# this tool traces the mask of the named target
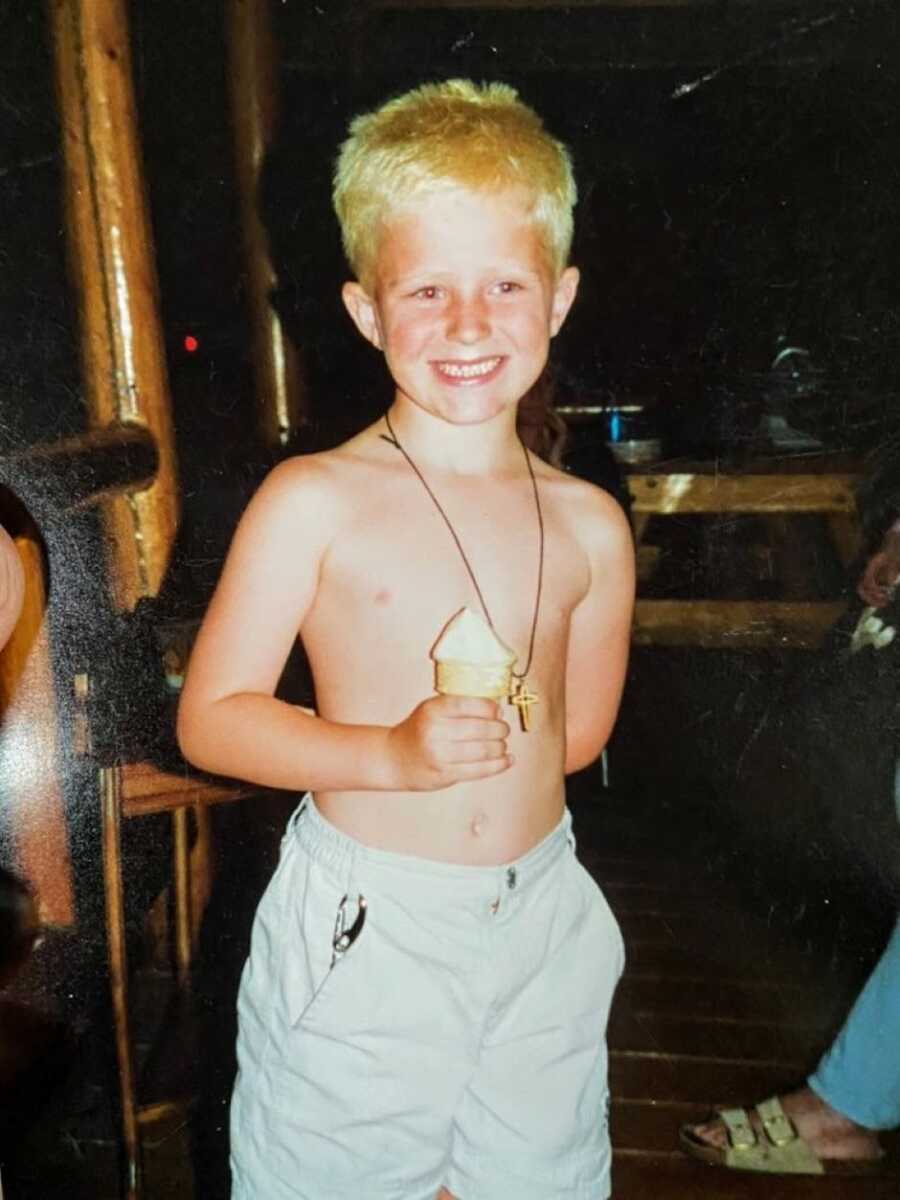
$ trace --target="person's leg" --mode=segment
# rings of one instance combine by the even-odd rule
[[[843,1027],[804,1088],[780,1097],[785,1114],[791,1119],[798,1133],[821,1160],[878,1159],[882,1153],[876,1131],[900,1126],[900,920],[888,944],[853,1007]],[[723,1148],[727,1143],[727,1132],[720,1118],[687,1128],[690,1137],[709,1146]],[[755,1114],[751,1113],[753,1124],[758,1124]]]
[[[865,1129],[876,1130],[900,1126],[900,921],[898,921],[886,948],[855,1003],[842,1029],[808,1081],[811,1090],[834,1110]]]

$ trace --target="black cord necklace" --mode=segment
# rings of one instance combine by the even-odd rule
[[[529,730],[531,705],[539,702],[538,696],[529,689],[527,678],[532,662],[542,594],[545,532],[537,482],[527,449],[519,438],[533,490],[539,535],[539,554],[536,592],[526,664],[521,672],[511,671],[515,683],[508,701],[518,709],[521,727],[524,732]],[[385,413],[384,418],[390,436],[378,435],[399,451],[420,481],[448,529],[462,560],[476,593],[487,623],[493,632],[497,634],[491,615],[476,577],[459,537],[441,504],[421,471],[398,439],[391,424],[389,414]]]

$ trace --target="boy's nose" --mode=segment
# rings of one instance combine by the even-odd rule
[[[472,344],[481,340],[487,336],[489,331],[489,322],[486,307],[481,296],[470,298],[459,298],[452,307],[447,331],[450,338],[464,344]]]

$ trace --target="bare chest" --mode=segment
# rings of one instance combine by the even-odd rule
[[[431,689],[430,652],[450,618],[464,606],[488,613],[496,631],[518,656],[517,670],[525,668],[534,631],[533,669],[543,675],[564,656],[570,615],[587,587],[586,558],[550,497],[542,497],[543,551],[533,497],[527,488],[458,487],[441,500],[453,532],[421,486],[393,486],[380,495],[366,494],[322,561],[316,600],[301,631],[317,677],[330,676],[333,664],[346,659],[358,678],[360,671],[404,690],[404,704],[416,691]]]

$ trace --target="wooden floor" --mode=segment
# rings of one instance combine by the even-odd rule
[[[703,847],[672,849],[673,835],[657,838],[637,813],[631,825],[620,809],[604,816],[602,795],[576,809],[581,859],[601,885],[623,929],[628,963],[616,997],[609,1029],[611,1103],[615,1200],[802,1200],[806,1198],[884,1200],[900,1198],[900,1173],[895,1167],[896,1142],[891,1147],[891,1170],[874,1178],[787,1178],[732,1172],[694,1161],[679,1151],[676,1134],[681,1123],[704,1118],[714,1104],[751,1104],[802,1082],[842,1019],[856,986],[833,962],[822,962],[821,948],[800,947],[771,928],[763,915],[741,905],[740,891],[704,866]]]
[[[616,997],[609,1031],[615,1200],[806,1200],[898,1200],[900,1176],[896,1169],[869,1179],[765,1177],[714,1169],[685,1157],[676,1146],[679,1124],[703,1117],[714,1103],[751,1103],[802,1080],[840,1022],[857,982],[841,960],[813,941],[801,944],[758,904],[748,904],[736,882],[715,861],[716,831],[701,836],[690,822],[680,825],[652,807],[594,788],[573,799],[580,857],[601,885],[623,929],[629,961]],[[67,1120],[64,1097],[50,1106],[46,1119],[31,1133],[17,1188],[7,1187],[8,1200],[118,1199],[115,1146],[109,1127],[86,1137]],[[145,1132],[147,1200],[225,1200],[228,1191],[210,1183],[209,1161],[197,1166],[197,1117],[185,1116]],[[234,1003],[231,995],[217,997],[217,1008]],[[900,1161],[895,1143],[891,1163]]]

